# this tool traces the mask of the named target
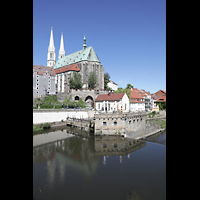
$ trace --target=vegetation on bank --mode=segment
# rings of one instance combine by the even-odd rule
[[[158,119],[155,120],[155,121],[157,125],[159,125],[162,129],[166,129],[166,120]]]
[[[166,112],[166,101],[162,102],[156,102],[156,105],[159,105],[159,110],[165,110]]]
[[[151,117],[153,118],[156,114],[156,111],[153,111],[145,115]]]
[[[45,124],[41,124],[37,125],[33,124],[33,134],[41,131],[52,127],[51,126],[49,123],[43,123]]]
[[[37,109],[39,105],[41,109],[59,109],[67,107],[67,108],[71,108],[80,107],[85,108],[86,106],[86,102],[83,101],[81,97],[79,100],[80,101],[72,101],[72,97],[71,94],[69,99],[66,97],[64,101],[65,102],[59,102],[56,95],[50,95],[45,97],[44,96],[44,100],[42,100],[39,98],[36,99],[33,103],[33,108],[36,109]]]

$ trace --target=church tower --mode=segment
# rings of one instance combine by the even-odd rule
[[[50,41],[49,44],[48,48],[47,61],[47,67],[51,67],[55,65],[56,61],[56,57],[54,44],[53,35],[53,27],[51,27]]]
[[[61,37],[60,46],[59,55],[58,59],[64,57],[65,55],[64,45],[63,38],[63,32],[61,33]]]

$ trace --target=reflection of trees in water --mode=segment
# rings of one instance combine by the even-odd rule
[[[131,191],[130,189],[127,195],[127,199],[125,200],[142,200],[138,193],[137,193],[135,189],[132,189]]]

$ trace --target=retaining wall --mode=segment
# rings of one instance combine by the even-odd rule
[[[89,119],[93,118],[94,114],[95,111],[91,110],[86,111],[82,110],[84,111],[64,110],[34,110],[33,113],[33,124],[37,124],[49,122],[49,123],[56,122],[60,122],[61,120],[66,121],[67,116],[68,117],[72,118],[76,118],[81,119],[79,118],[85,119]]]

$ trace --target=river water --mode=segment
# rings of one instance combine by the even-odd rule
[[[42,199],[51,200],[103,200],[166,200],[166,131],[153,137],[149,137],[144,141],[135,142],[121,137],[117,138],[99,137],[87,139],[70,134],[68,129],[46,133],[46,137],[50,134],[65,134],[67,138],[33,147],[33,199],[38,200]]]

